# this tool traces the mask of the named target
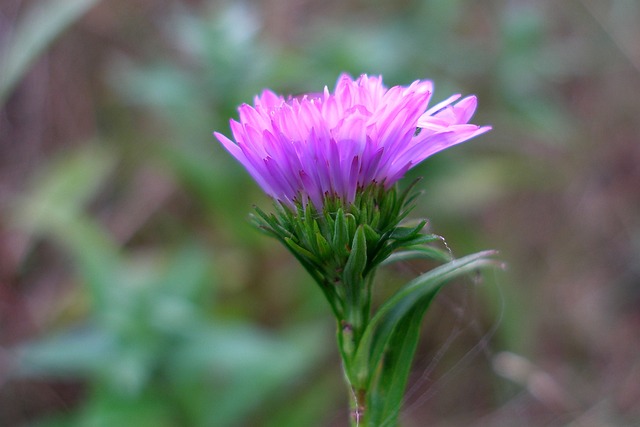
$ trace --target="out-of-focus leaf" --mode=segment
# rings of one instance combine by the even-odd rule
[[[18,363],[12,371],[12,375],[19,377],[35,377],[39,376],[56,377],[77,377],[96,374],[115,349],[115,344],[111,338],[94,327],[87,327],[82,329],[68,331],[42,340],[24,344],[20,347],[14,350],[15,359]]]
[[[262,404],[277,396],[288,387],[298,383],[314,364],[325,355],[325,343],[330,339],[324,328],[305,327],[304,331],[283,337],[277,337],[245,324],[209,325],[206,330],[192,330],[192,336],[180,349],[174,360],[175,367],[170,374],[178,379],[185,379],[206,372],[214,398],[206,401],[200,410],[207,414],[204,419],[210,419],[213,425],[224,426],[236,425],[250,413]]]
[[[343,385],[337,382],[341,379],[337,372],[335,376],[327,375],[320,378],[314,378],[314,387],[307,390],[302,390],[289,398],[288,396],[284,402],[279,402],[274,405],[278,410],[269,419],[261,419],[265,427],[297,427],[302,426],[315,427],[326,426],[333,415],[326,412],[326,408],[340,400],[343,396],[335,392],[336,388]]]
[[[42,0],[32,5],[25,15],[17,25],[5,52],[0,52],[0,105],[2,105],[14,87],[26,72],[33,61],[67,28],[83,15],[83,14],[100,0]]]
[[[75,222],[82,214],[82,210],[104,181],[115,165],[115,157],[108,151],[96,145],[88,145],[81,149],[61,156],[39,171],[31,183],[29,190],[17,201],[14,218],[16,223],[25,231],[32,233],[47,234],[51,232],[58,234],[64,234],[65,230],[73,226]]]
[[[60,244],[76,258],[78,268],[83,275],[92,292],[92,298],[97,308],[102,307],[106,292],[108,292],[117,273],[118,251],[116,246],[103,231],[84,214],[83,209],[104,182],[116,163],[112,153],[95,145],[88,145],[82,149],[57,159],[48,166],[43,168],[33,181],[25,194],[16,201],[13,218],[14,224],[28,234],[51,238]]]

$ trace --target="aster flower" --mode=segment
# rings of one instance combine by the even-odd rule
[[[452,278],[495,262],[491,250],[452,260],[448,252],[428,244],[442,240],[439,236],[424,233],[425,219],[411,226],[401,223],[413,206],[412,186],[401,192],[395,184],[410,169],[432,155],[488,131],[491,127],[468,124],[477,106],[477,98],[454,95],[428,109],[433,87],[431,81],[417,81],[406,87],[385,88],[380,77],[362,76],[356,80],[342,74],[332,94],[326,87],[323,93],[287,99],[267,90],[255,98],[253,106],[245,104],[239,107],[239,121],[229,121],[235,142],[216,131],[215,136],[275,201],[275,213],[266,213],[257,207],[254,219],[259,228],[279,240],[289,250],[316,281],[329,303],[337,322],[337,339],[345,374],[351,392],[352,426],[392,426],[396,423],[418,338],[421,319],[440,288]],[[427,258],[445,263],[409,282],[374,311],[371,300],[374,273],[380,265],[408,258]]]
[[[224,146],[248,171],[267,194],[279,201],[293,206],[297,202],[305,203],[309,201],[320,209],[326,196],[337,196],[347,203],[352,203],[358,190],[375,183],[389,188],[410,169],[431,155],[488,131],[491,127],[468,124],[477,106],[477,98],[471,95],[455,103],[461,95],[455,95],[427,110],[433,90],[431,81],[416,81],[407,87],[397,86],[386,89],[380,77],[362,76],[356,80],[344,74],[338,80],[334,94],[326,88],[321,94],[286,99],[267,89],[254,99],[254,106],[244,104],[239,109],[240,121],[231,120],[230,125],[236,143],[218,132],[214,134]]]

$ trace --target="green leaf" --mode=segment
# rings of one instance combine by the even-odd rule
[[[442,239],[438,236],[434,235],[429,235],[418,235],[411,239],[406,240],[394,241],[379,251],[372,263],[374,265],[382,263],[394,252],[399,249],[403,248],[407,249]],[[449,262],[449,259],[445,260]]]
[[[111,282],[116,279],[117,271],[120,260],[119,249],[110,236],[85,214],[84,209],[108,178],[116,164],[114,154],[97,144],[89,144],[81,150],[56,159],[42,168],[22,196],[15,201],[12,222],[27,233],[52,238],[73,255],[77,267],[91,290],[91,297],[97,308],[101,307],[104,300],[111,287]]]
[[[427,223],[427,220],[422,220],[417,226],[413,227],[399,227],[395,228],[391,234],[390,238],[397,240],[402,240],[414,238],[416,236],[417,236]]]
[[[399,412],[401,408],[405,390],[420,335],[420,329],[422,318],[432,298],[427,298],[421,303],[417,303],[413,309],[409,311],[399,323],[389,342],[383,358],[382,366],[375,379],[375,383],[370,391],[367,407],[369,412],[367,416],[370,425],[384,425],[391,426],[396,425]]]
[[[414,237],[396,241],[393,244],[394,250],[402,247],[406,247],[425,244],[439,240],[441,240],[441,237],[436,235],[431,234],[427,235],[422,235],[418,234]]]
[[[449,252],[432,246],[421,246],[412,248],[394,253],[387,257],[380,265],[388,265],[395,262],[406,261],[416,259],[431,259],[436,261],[445,262],[451,261],[451,256]]]
[[[370,267],[372,268],[380,264],[389,264],[388,260],[396,250],[403,248],[407,249],[414,249],[421,250],[421,245],[442,239],[438,236],[433,234],[425,235],[417,234],[414,238],[406,240],[393,241],[377,251],[377,253],[371,263]],[[447,262],[451,260],[451,257],[444,258],[442,262]],[[424,250],[428,252],[428,249]]]
[[[30,184],[28,190],[20,197],[15,210],[15,220],[23,229],[31,233],[47,233],[53,230],[58,235],[63,235],[76,224],[77,220],[83,216],[83,210],[107,179],[115,167],[117,159],[111,151],[105,149],[99,144],[87,144],[81,149],[73,152],[58,156],[45,166],[40,168]]]
[[[493,251],[484,251],[449,262],[426,273],[411,281],[381,306],[371,320],[363,334],[352,365],[356,376],[354,380],[358,381],[358,386],[363,386],[367,389],[371,380],[370,372],[377,366],[394,332],[405,316],[419,304],[426,307],[445,283],[453,278],[485,266],[497,264],[495,260],[491,258],[497,252]]]
[[[3,60],[0,66],[0,106],[6,100],[12,90],[29,68],[33,62],[52,41],[99,0],[48,0],[32,6],[25,16],[21,19],[10,39],[5,52],[0,52],[0,56]]]
[[[41,376],[58,377],[77,377],[85,375],[95,375],[115,352],[116,346],[112,335],[91,325],[81,329],[70,330],[35,341],[22,344],[14,350],[16,359],[20,361],[9,373],[12,377],[37,377]]]

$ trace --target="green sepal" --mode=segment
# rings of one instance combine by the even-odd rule
[[[396,191],[393,191],[385,196],[385,203],[380,203],[380,222],[388,224],[388,229],[393,228],[400,221],[397,218],[399,210]],[[387,229],[382,231],[388,231]]]
[[[424,253],[417,252],[410,256],[421,256],[444,260],[436,250],[418,248],[441,237],[421,234],[426,222],[425,220],[411,226],[398,226],[399,222],[411,209],[413,195],[412,186],[400,193],[396,187],[386,188],[382,185],[372,185],[357,192],[353,203],[346,203],[335,195],[326,195],[321,211],[310,202],[291,205],[275,202],[275,214],[268,214],[256,207],[256,213],[253,217],[254,221],[262,231],[280,240],[296,257],[311,274],[316,282],[333,298],[332,306],[341,306],[340,313],[351,312],[347,307],[352,303],[360,307],[362,319],[369,319],[371,288],[366,286],[362,290],[364,281],[372,275],[376,268],[396,251],[415,249]]]
[[[352,244],[350,253],[343,272],[343,279],[345,286],[349,287],[357,284],[361,284],[363,280],[363,274],[367,265],[367,246],[364,226],[359,226],[356,231]]]
[[[335,250],[339,256],[347,256],[348,252],[347,248],[349,244],[349,232],[347,223],[343,209],[339,208],[336,214],[334,225],[333,223],[334,229],[332,239],[333,246]]]
[[[358,225],[358,221],[357,223],[356,218],[352,213],[347,213],[346,212],[345,217],[347,224],[348,236],[354,236]]]
[[[288,247],[291,251],[296,253],[305,258],[312,263],[317,265],[321,265],[320,259],[316,257],[316,255],[298,244],[292,239],[288,237],[284,237],[284,241]]]
[[[381,238],[381,236],[374,228],[367,224],[363,225],[364,230],[365,238],[368,243],[370,247],[374,247],[380,242]]]
[[[284,227],[276,220],[275,216],[267,214],[262,210],[256,206],[255,209],[258,215],[259,216],[252,215],[251,217],[258,229],[267,234],[275,237],[281,240],[285,237],[295,237],[292,233]]]
[[[379,209],[374,209],[370,210],[372,211],[370,219],[369,224],[373,229],[379,229],[380,225],[380,221],[381,217]]]
[[[314,213],[315,213],[311,204],[307,204],[304,210],[303,222],[304,228],[304,233],[302,233],[305,242],[310,246],[309,249],[316,253],[318,252],[318,248],[316,240],[314,237],[317,231],[319,233],[319,228],[317,223],[314,218]]]
[[[329,243],[322,234],[317,230],[315,234],[316,241],[316,245],[318,249],[318,252],[321,258],[324,259],[330,258],[334,256],[333,251]]]

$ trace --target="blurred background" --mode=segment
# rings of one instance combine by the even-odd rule
[[[635,0],[421,0],[268,0],[257,2],[186,0],[2,0],[0,10],[0,426],[346,426],[348,397],[343,385],[330,310],[319,291],[287,251],[252,227],[248,218],[255,204],[268,211],[271,204],[248,175],[211,135],[215,129],[229,135],[228,119],[237,116],[236,107],[267,87],[286,95],[332,88],[340,72],[382,74],[388,86],[429,78],[436,82],[435,102],[455,93],[476,93],[481,101],[473,123],[493,125],[494,131],[424,161],[404,182],[421,175],[424,192],[411,216],[429,218],[431,231],[446,237],[447,246],[458,256],[489,248],[499,249],[509,269],[462,280],[445,289],[427,315],[402,418],[404,426],[631,426],[640,424],[640,4]],[[382,296],[426,269],[425,265],[405,263],[383,271],[377,289]]]

